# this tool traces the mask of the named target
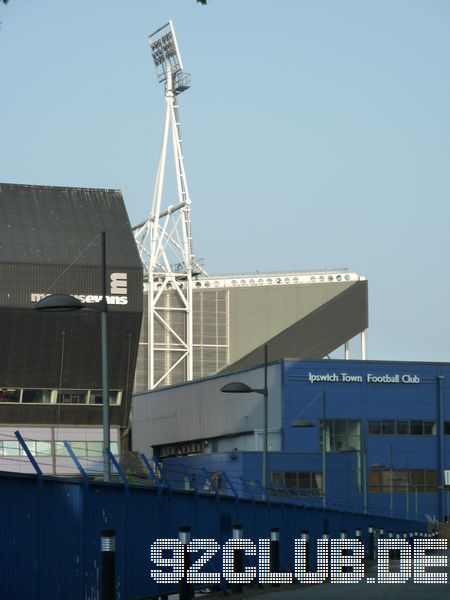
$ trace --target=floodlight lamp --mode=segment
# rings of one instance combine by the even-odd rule
[[[169,87],[175,96],[190,87],[189,74],[183,72],[183,66],[176,39],[175,33],[172,22],[170,21],[149,36],[149,42],[151,51],[157,74],[158,82],[166,84],[166,91]]]

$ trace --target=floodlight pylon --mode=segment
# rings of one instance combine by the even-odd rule
[[[164,83],[166,106],[162,143],[154,190],[151,215],[149,219],[133,228],[136,242],[144,268],[144,277],[148,301],[147,337],[148,341],[147,378],[149,390],[170,382],[170,373],[178,368],[184,368],[184,377],[187,381],[193,378],[193,332],[192,283],[193,275],[205,272],[193,256],[190,209],[191,201],[188,188],[182,149],[178,106],[176,102],[177,96],[190,87],[190,75],[184,72],[172,21],[149,35],[149,41],[159,83]],[[171,205],[163,203],[167,155],[170,142],[172,146],[177,190],[177,202]],[[158,377],[154,366],[158,360]],[[158,357],[164,357],[162,368]]]

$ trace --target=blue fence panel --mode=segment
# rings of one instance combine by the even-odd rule
[[[148,485],[130,485],[65,479],[6,473],[0,473],[0,488],[2,503],[0,530],[0,542],[4,552],[0,564],[0,598],[47,600],[55,598],[97,600],[100,592],[100,538],[102,529],[113,529],[116,533],[116,580],[118,600],[138,598],[160,594],[170,590],[176,590],[177,586],[157,584],[151,577],[150,547],[159,538],[177,538],[180,526],[190,526],[192,538],[213,538],[222,546],[232,535],[233,524],[242,524],[245,537],[252,539],[257,546],[259,538],[269,538],[271,528],[280,528],[281,570],[294,572],[294,538],[300,537],[302,530],[308,530],[310,538],[310,562],[313,567],[316,559],[316,541],[325,531],[332,537],[339,537],[342,529],[346,530],[349,537],[354,537],[356,528],[362,529],[363,541],[367,544],[367,531],[369,524],[396,533],[426,530],[424,523],[338,510],[327,510],[314,506],[308,506],[283,498],[266,502],[256,499],[227,496]],[[207,570],[222,572],[222,559],[218,553],[212,560]]]

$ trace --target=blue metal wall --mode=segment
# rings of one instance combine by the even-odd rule
[[[191,525],[193,538],[214,538],[220,544],[231,537],[233,524],[238,523],[244,526],[244,536],[256,541],[260,538],[268,538],[271,527],[280,527],[282,565],[284,570],[293,570],[293,537],[300,537],[301,530],[309,529],[312,542],[326,530],[336,538],[342,529],[346,529],[351,537],[357,527],[362,528],[366,544],[368,524],[398,533],[424,530],[424,524],[380,517],[303,506],[281,500],[269,502],[240,498],[236,495],[225,497],[153,486],[134,486],[85,482],[27,475],[0,473],[0,491],[2,502],[0,537],[2,556],[0,563],[0,598],[46,600],[60,598],[66,600],[99,599],[100,563],[100,533],[102,529],[114,529],[116,533],[117,599],[141,598],[164,592],[168,587],[155,584],[150,577],[150,546],[157,538],[176,538],[180,526]],[[211,567],[221,572],[220,558],[216,558]]]
[[[362,444],[367,471],[371,464],[378,463],[390,467],[392,458],[393,469],[429,469],[438,471],[438,487],[444,487],[444,469],[450,469],[450,436],[444,434],[444,421],[450,421],[450,364],[440,363],[323,360],[319,361],[283,361],[283,450],[287,452],[294,450],[303,452],[320,451],[319,428],[297,429],[290,427],[291,421],[299,416],[319,422],[323,414],[323,392],[326,394],[326,419],[352,419],[361,421],[363,431]],[[368,433],[368,420],[428,420],[436,422],[436,435],[372,435]],[[447,491],[418,493],[418,517],[423,520],[425,514],[432,515],[442,520],[446,514]],[[369,505],[375,510],[390,513],[390,493],[371,493],[369,497]],[[394,493],[394,515],[406,516],[406,493]],[[399,375],[399,383],[375,383],[368,380],[368,374],[378,377]],[[317,375],[337,374],[339,381],[327,381],[311,382],[310,374]],[[361,382],[343,382],[342,373],[361,377]],[[412,492],[409,499],[409,514],[415,516],[415,498]],[[403,383],[402,378],[408,375],[419,379],[419,383]],[[333,493],[333,470],[330,464],[329,474],[330,492]]]
[[[326,420],[358,420],[361,425],[361,448],[360,453],[326,452],[327,505],[335,508],[362,511],[364,506],[363,471],[367,482],[370,466],[377,463],[390,469],[392,460],[393,470],[435,470],[438,474],[438,486],[442,490],[434,492],[396,492],[368,493],[367,504],[368,510],[377,513],[391,514],[391,503],[393,516],[423,520],[429,515],[441,520],[450,515],[450,488],[444,489],[444,470],[450,469],[450,435],[444,435],[444,423],[450,420],[450,365],[446,363],[431,363],[331,360],[306,361],[284,360],[279,363],[282,390],[272,391],[276,396],[281,395],[282,411],[281,452],[270,452],[269,457],[269,472],[280,471],[322,471],[322,460],[320,443],[320,425],[324,408],[323,395],[326,395]],[[261,452],[239,452],[234,457],[229,453],[211,453],[164,460],[165,468],[181,474],[180,465],[190,469],[206,469],[210,472],[226,472],[230,477],[261,481]],[[371,435],[368,430],[369,420],[423,420],[436,422],[436,435]],[[295,428],[290,425],[298,418],[311,420],[315,426],[308,428]],[[367,380],[371,377],[391,377],[393,381],[377,382]],[[313,381],[311,375],[329,377],[329,380]],[[393,380],[398,374],[398,383]]]

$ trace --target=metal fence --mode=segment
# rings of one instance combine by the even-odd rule
[[[114,459],[118,481],[106,483],[89,478],[81,468],[79,478],[59,478],[42,475],[37,464],[36,475],[0,472],[0,488],[2,503],[0,537],[3,554],[0,563],[0,598],[48,600],[55,598],[92,600],[100,598],[101,530],[114,530],[116,538],[116,594],[118,599],[141,599],[177,590],[177,585],[157,584],[151,577],[151,546],[159,538],[178,538],[179,527],[190,526],[193,538],[212,538],[222,546],[232,535],[233,525],[239,523],[243,528],[243,535],[256,543],[260,538],[269,539],[271,529],[278,528],[280,537],[280,566],[283,571],[294,571],[294,539],[307,529],[311,543],[310,561],[313,569],[315,560],[314,543],[325,531],[331,537],[339,537],[343,529],[351,537],[361,528],[363,543],[368,544],[368,527],[372,526],[401,534],[413,531],[425,531],[425,523],[396,519],[349,510],[323,510],[320,506],[307,505],[288,496],[268,494],[267,501],[262,500],[262,490],[256,491],[245,481],[240,482],[248,491],[244,498],[229,480],[226,494],[221,494],[207,472],[202,481],[185,472],[180,486],[148,461],[149,482],[131,484]],[[217,553],[210,561],[209,568],[222,573],[221,557]]]

